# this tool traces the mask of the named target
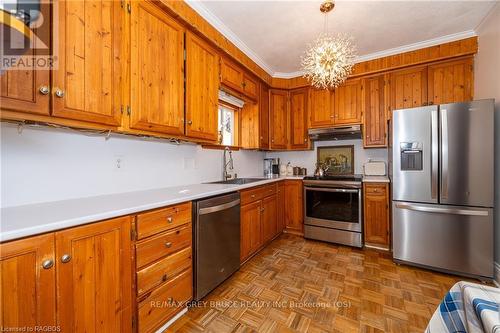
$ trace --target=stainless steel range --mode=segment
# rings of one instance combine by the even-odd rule
[[[318,177],[304,177],[304,204],[305,208],[304,227],[305,237],[308,238],[357,247],[362,247],[363,244],[362,239],[362,176],[358,175],[338,176],[326,176]]]

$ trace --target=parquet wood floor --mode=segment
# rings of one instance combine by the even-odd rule
[[[406,266],[398,266],[392,262],[390,255],[372,250],[364,250],[307,240],[300,237],[283,234],[248,262],[237,272],[204,299],[208,304],[190,308],[188,312],[169,328],[166,332],[311,332],[398,332],[423,332],[432,314],[448,289],[461,278]]]

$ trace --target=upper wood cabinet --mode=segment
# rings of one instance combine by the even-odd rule
[[[54,42],[58,44],[58,67],[53,72],[52,92],[53,96],[53,116],[91,122],[112,125],[119,125],[121,118],[121,84],[122,80],[121,43],[125,40],[120,33],[122,10],[118,1],[71,1],[58,1],[58,17],[53,18],[58,22],[58,35]]]
[[[387,183],[364,183],[364,230],[365,244],[368,245],[389,249],[390,230],[389,229],[389,187]]]
[[[357,124],[361,123],[363,110],[362,99],[362,79],[355,79],[353,80],[348,80],[342,85],[335,89],[334,121],[334,125]]]
[[[35,332],[35,327],[49,327],[56,326],[56,284],[54,248],[54,234],[48,234],[0,244],[0,256],[1,306],[0,327],[5,328],[25,328]]]
[[[286,90],[270,89],[270,127],[271,149],[286,149],[288,145],[288,93]]]
[[[237,113],[240,117],[240,124],[239,129],[236,130],[239,132],[239,142],[235,142],[241,147],[247,149],[258,149],[260,146],[259,113],[260,115],[259,105],[255,103],[250,102],[246,102],[241,110]]]
[[[7,70],[0,74],[0,105],[1,109],[45,115],[49,115],[50,86],[49,71],[38,68],[33,69],[19,70]],[[45,24],[40,27],[33,30],[35,36],[44,37],[42,39],[46,41],[50,40],[50,25]],[[50,10],[49,3],[41,1],[40,4],[40,9],[44,18],[50,20],[51,15]],[[36,56],[41,54],[41,48],[37,51],[39,41],[35,38],[33,42],[36,50],[28,52],[25,56]]]
[[[252,78],[252,77],[245,72],[243,74],[243,90],[242,92],[246,95],[256,100],[259,96],[259,84],[257,80]]]
[[[308,106],[309,88],[295,90],[290,92],[290,149],[305,149],[309,147],[309,142],[307,130]]]
[[[184,134],[184,74],[183,70],[184,62],[184,28],[158,7],[147,1],[132,1],[131,22],[131,85],[130,94],[131,102],[130,127],[134,129],[145,130],[180,136]]]
[[[387,147],[387,121],[386,117],[387,111],[387,104],[385,78],[383,74],[365,79],[364,84],[364,98],[365,108],[363,139],[365,147]]]
[[[259,85],[258,81],[248,74],[245,70],[226,58],[222,57],[221,60],[221,75],[220,75],[222,84],[238,92],[240,92],[253,99],[258,99],[259,95]]]
[[[391,74],[390,83],[391,97],[390,101],[391,109],[393,110],[417,107],[427,105],[427,66],[418,67],[396,71]]]
[[[328,127],[334,125],[334,92],[326,89],[318,89],[310,88],[310,105],[309,110],[310,114],[309,119],[310,122],[309,127],[314,128]]]
[[[56,232],[56,257],[58,261],[57,278],[57,294],[58,324],[63,332],[130,332],[132,328],[132,285],[131,281],[132,271],[132,263],[130,233],[130,216],[110,220]]]
[[[428,104],[443,104],[448,103],[469,101],[473,99],[473,58],[467,58],[458,60],[445,62],[428,66]]]
[[[265,150],[270,150],[269,125],[270,106],[269,101],[269,87],[263,84],[261,85],[259,102],[259,129],[260,139],[259,148]]]
[[[218,98],[219,84],[218,80],[219,74],[219,57],[216,51],[205,42],[190,32],[186,32],[186,135],[190,137],[213,141],[217,141],[218,131]]]

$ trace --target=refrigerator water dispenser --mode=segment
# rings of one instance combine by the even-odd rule
[[[418,171],[423,170],[423,159],[422,157],[423,153],[422,142],[401,142],[400,145],[401,171]]]

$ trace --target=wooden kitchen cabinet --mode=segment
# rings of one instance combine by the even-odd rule
[[[326,89],[317,89],[311,88],[310,91],[309,128],[315,128],[330,127],[334,125],[334,92]]]
[[[270,122],[269,115],[270,117],[269,92],[269,87],[263,84],[261,85],[259,102],[259,129],[260,141],[259,148],[263,150],[269,150],[270,148],[269,126]]]
[[[239,92],[243,91],[243,70],[233,62],[224,57],[221,57],[220,66],[221,66],[220,70],[221,74],[221,83],[226,86]]]
[[[251,76],[245,72],[243,72],[243,81],[242,85],[243,87],[242,92],[249,97],[253,99],[258,99],[259,95],[259,85],[258,81]]]
[[[473,60],[472,56],[467,58],[435,64],[428,67],[428,104],[442,104],[458,102],[471,101],[473,98]]]
[[[2,314],[0,318],[0,326],[5,329],[9,328],[22,327],[35,331],[35,327],[56,326],[56,275],[54,243],[54,234],[52,233],[0,244],[0,271],[1,291],[0,306]]]
[[[58,1],[58,16],[53,19],[57,20],[58,36],[54,41],[57,45],[58,58],[57,67],[52,74],[52,102],[53,108],[52,115],[63,118],[117,126],[121,124],[121,117],[122,61],[121,43],[125,41],[121,34],[121,19],[123,11],[118,1],[70,1]]]
[[[365,79],[364,84],[364,94],[365,112],[363,132],[363,142],[365,148],[378,147],[386,147],[387,145],[387,108],[387,98],[385,80],[385,75],[379,75]]]
[[[385,249],[389,249],[390,243],[389,212],[389,188],[388,183],[364,183],[364,229],[365,245]]]
[[[286,90],[270,89],[270,127],[271,149],[278,150],[283,150],[287,149],[288,143],[288,93]]]
[[[130,230],[131,217],[123,217],[78,227],[72,228],[61,231],[55,233],[56,244],[57,272],[57,312],[58,324],[63,332],[84,332],[88,331],[105,332],[130,332],[132,328],[132,284],[131,280],[132,272],[132,264]]]
[[[284,182],[279,182],[277,186],[277,222],[278,220],[277,229],[277,234],[278,234],[282,233],[285,228],[285,186]]]
[[[348,80],[343,84],[335,89],[334,121],[334,125],[339,125],[360,124],[362,120],[363,107],[362,100],[362,79],[354,79],[352,80]]]
[[[149,1],[131,1],[132,8],[130,16],[131,22],[131,60],[130,69],[131,73],[130,90],[131,106],[129,128],[179,136],[184,136],[184,27],[174,20],[161,9]],[[196,50],[200,55],[209,56],[200,50]],[[192,97],[191,103],[199,101]],[[210,101],[206,101],[207,109]],[[207,96],[213,92],[206,92]]]
[[[391,110],[410,108],[427,105],[427,66],[421,66],[402,70],[391,73],[390,82],[391,97],[390,102]]]
[[[277,206],[277,195],[273,195],[267,197],[262,200],[262,235],[263,243],[266,243],[273,239],[278,233]]]
[[[285,232],[301,235],[303,235],[303,222],[304,218],[303,213],[303,185],[302,180],[285,180],[284,183],[284,199],[286,206],[284,210],[285,224]]]
[[[309,89],[305,88],[291,91],[290,94],[290,149],[307,149],[309,146],[309,142],[307,128],[308,123],[307,119],[309,114],[308,110],[309,102]]]
[[[218,136],[218,100],[219,84],[218,80],[219,76],[219,57],[216,51],[200,38],[188,31],[186,34],[186,136],[205,140],[216,141]]]
[[[261,208],[261,201],[256,201],[249,204],[241,206],[240,215],[241,230],[240,241],[240,261],[243,262],[259,249],[262,244],[261,221],[261,217],[262,213]]]

